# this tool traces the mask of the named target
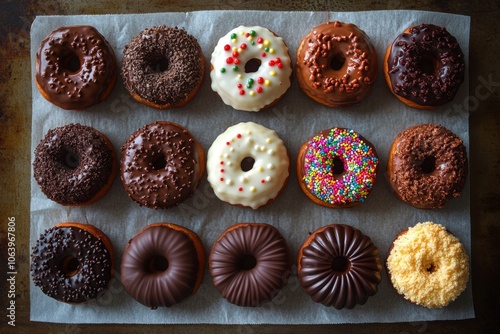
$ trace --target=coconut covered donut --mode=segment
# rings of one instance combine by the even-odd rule
[[[291,75],[292,71],[291,62],[287,47],[282,38],[265,28],[257,26],[248,27],[240,26],[229,32],[220,39],[213,52],[211,60],[211,69],[212,89],[219,94],[225,104],[229,105],[238,110],[253,111],[258,111],[272,105],[279,100],[291,85]]]

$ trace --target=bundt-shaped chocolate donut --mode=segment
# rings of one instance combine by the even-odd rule
[[[381,279],[381,271],[382,267],[379,257],[377,248],[370,239],[357,229],[348,225],[340,224],[332,224],[320,228],[311,234],[301,247],[298,254],[298,275],[301,285],[314,301],[327,306],[332,306],[338,309],[346,308],[350,309],[359,304],[365,304],[368,298],[376,293]]]

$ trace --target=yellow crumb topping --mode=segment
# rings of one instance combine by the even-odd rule
[[[387,268],[393,285],[398,292],[415,304],[430,308],[438,308],[446,306],[463,292],[467,285],[469,274],[469,259],[465,249],[458,238],[449,233],[442,225],[431,222],[423,222],[409,228],[395,240],[387,260]]]

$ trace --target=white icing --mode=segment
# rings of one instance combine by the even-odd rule
[[[212,54],[211,63],[214,69],[210,72],[212,89],[219,94],[225,104],[229,105],[238,110],[253,111],[259,111],[283,95],[291,85],[290,77],[292,72],[291,61],[287,47],[281,37],[276,36],[266,28],[255,26],[249,27],[241,26],[232,30],[219,40]],[[259,59],[261,64],[257,71],[252,73],[245,73],[245,64],[252,59]],[[246,87],[250,79],[254,80],[250,87]],[[255,31],[255,36],[249,35],[251,31]],[[236,34],[236,38],[231,39],[231,34]],[[228,57],[232,59],[231,64],[227,62]],[[237,56],[233,58],[233,52],[237,52]],[[225,50],[226,45],[230,46],[229,50]],[[237,66],[237,71],[233,70],[233,66]],[[240,91],[244,92],[241,96]],[[259,38],[262,38],[261,44]]]
[[[207,166],[208,180],[218,198],[233,205],[242,205],[256,209],[265,204],[271,199],[276,197],[284,185],[289,175],[289,159],[286,148],[283,142],[274,131],[263,126],[252,122],[238,124],[230,127],[216,138],[208,151],[207,158]],[[253,168],[246,172],[241,169],[241,162],[249,156],[255,160]]]

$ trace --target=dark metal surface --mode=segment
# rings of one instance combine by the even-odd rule
[[[0,0],[0,294],[0,333],[134,333],[138,332],[159,333],[183,333],[204,331],[208,333],[295,333],[307,331],[311,333],[331,332],[354,333],[500,333],[500,327],[499,257],[500,221],[500,143],[498,132],[500,125],[499,109],[500,95],[500,49],[498,20],[500,13],[498,0],[487,0],[473,3],[469,1],[433,1],[418,0],[408,3],[398,0],[376,1],[305,1],[299,0],[252,1],[236,0],[229,1],[207,0],[202,2],[185,0],[166,1],[162,0],[150,0],[146,2],[125,0],[75,1],[52,0]],[[205,10],[211,9],[314,10],[345,11],[399,9],[422,9],[468,15],[472,16],[470,51],[470,95],[466,101],[456,101],[470,106],[470,135],[472,246],[472,278],[476,318],[462,321],[443,321],[412,323],[304,326],[265,326],[165,325],[138,326],[122,325],[70,325],[29,322],[29,224],[31,96],[30,49],[29,31],[35,15],[130,13]],[[8,287],[7,280],[7,226],[10,217],[16,217],[16,258],[17,272],[15,290],[15,327],[7,326]]]

